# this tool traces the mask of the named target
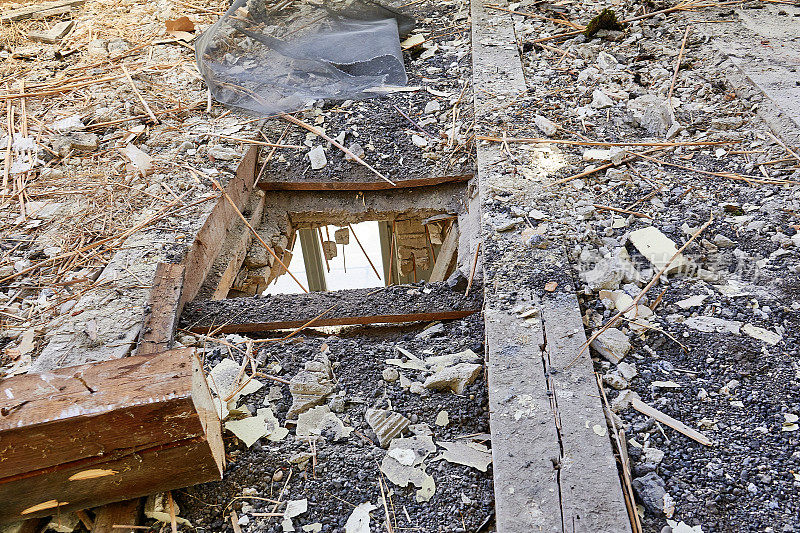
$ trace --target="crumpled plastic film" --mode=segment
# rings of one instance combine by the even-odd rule
[[[302,109],[310,102],[321,99],[345,100],[370,98],[385,92],[387,87],[406,85],[407,81],[400,44],[400,36],[408,34],[414,25],[414,20],[382,5],[366,0],[236,0],[222,18],[199,37],[195,44],[198,68],[209,87],[213,98],[222,103],[262,117]]]

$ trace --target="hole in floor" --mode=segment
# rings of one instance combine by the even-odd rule
[[[426,218],[401,217],[390,220],[372,220],[343,226],[321,223],[304,223],[296,227],[285,256],[290,258],[289,270],[309,291],[329,291],[373,287],[429,281],[434,272],[437,260],[446,261],[446,265],[439,265],[439,278],[448,274],[451,269],[451,257],[443,257],[442,253],[453,255],[458,239],[458,230],[454,215],[441,214]],[[284,273],[275,278],[261,294],[286,294],[304,292],[291,276]]]

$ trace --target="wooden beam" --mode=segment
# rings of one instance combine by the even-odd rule
[[[114,527],[121,525],[138,525],[141,514],[142,500],[139,498],[114,503],[95,509],[95,519],[92,533],[131,533],[136,530]]]
[[[195,298],[205,280],[224,245],[227,233],[233,226],[238,217],[234,208],[225,198],[220,198],[217,202],[199,231],[183,262],[186,268],[184,287],[181,299],[181,305]],[[243,208],[253,188],[256,177],[256,169],[258,161],[258,146],[251,146],[237,169],[236,176],[225,186],[225,191],[239,210]]]
[[[275,180],[276,174],[271,174],[257,183],[259,188],[266,191],[275,191],[279,190],[292,191],[365,191],[388,190],[403,188],[412,188],[434,186],[449,183],[461,183],[466,182],[473,178],[472,174],[404,179],[393,179],[397,186],[393,186],[385,181],[287,181]]]
[[[431,273],[429,281],[434,282],[444,281],[451,270],[451,267],[456,260],[458,248],[458,239],[459,235],[457,223],[453,222],[451,225],[448,233],[444,241],[437,257]]]
[[[153,493],[221,479],[224,455],[220,424],[200,364],[192,349],[179,349],[156,355],[137,356],[111,361],[53,370],[42,374],[27,374],[0,381],[0,449],[4,458],[0,463],[0,523],[89,508]]]
[[[172,348],[179,314],[179,305],[184,282],[185,267],[181,264],[160,263],[156,269],[149,302],[145,314],[136,352],[137,355],[153,354],[165,351]]]
[[[205,333],[209,331],[228,332],[255,332],[297,328],[322,314],[320,318],[314,322],[314,326],[333,325],[352,325],[453,319],[462,318],[481,310],[482,295],[478,289],[468,299],[460,292],[453,291],[445,283],[425,284],[426,291],[414,290],[409,286],[395,286],[378,289],[359,289],[303,294],[282,294],[250,298],[239,298],[217,301],[206,300],[187,303],[181,318],[181,326],[194,332]]]
[[[200,291],[198,297],[207,297],[213,299],[226,299],[247,255],[248,249],[253,239],[253,233],[237,216],[233,226],[227,233],[222,250],[214,261]],[[263,191],[257,190],[250,194],[246,208],[242,211],[252,226],[256,228],[260,226],[264,212],[266,198]]]

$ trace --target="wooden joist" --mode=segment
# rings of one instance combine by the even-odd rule
[[[139,356],[18,376],[0,381],[0,483],[0,523],[89,508],[153,493],[220,479],[224,460],[220,425],[199,361],[192,349],[179,349],[155,355]]]
[[[445,283],[434,283],[420,287],[404,286],[393,286],[381,289],[357,289],[327,292],[314,292],[307,294],[275,295],[263,297],[239,298],[215,301],[209,300],[191,302],[186,305],[181,320],[181,326],[193,332],[202,333],[213,331],[220,333],[267,331],[298,328],[317,317],[312,326],[354,325],[457,319],[481,311],[481,291],[475,291],[466,299],[461,292],[452,291]],[[431,289],[427,293],[423,289]]]
[[[181,264],[161,263],[157,266],[149,302],[144,317],[143,324],[138,343],[137,355],[142,355],[158,353],[172,348],[179,314],[179,305],[184,282],[185,267]]]
[[[371,191],[423,187],[439,185],[450,183],[463,183],[472,179],[473,174],[459,174],[455,175],[399,179],[393,179],[395,186],[378,178],[368,181],[357,181],[337,180],[323,181],[319,180],[313,181],[308,179],[285,181],[280,173],[270,173],[259,181],[258,186],[261,190],[270,191],[282,190],[291,191]]]
[[[183,262],[186,270],[183,292],[180,301],[181,305],[195,298],[225,244],[225,236],[239,218],[230,202],[222,196],[217,202],[198,233]],[[253,189],[256,177],[256,170],[258,159],[258,146],[251,146],[237,169],[236,175],[225,188],[228,195],[239,210],[243,209]]]
[[[459,235],[457,223],[454,222],[450,227],[449,231],[445,239],[434,264],[430,277],[430,282],[437,282],[445,280],[457,258]]]

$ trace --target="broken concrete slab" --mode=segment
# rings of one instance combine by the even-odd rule
[[[423,385],[426,389],[441,390],[450,390],[457,394],[462,394],[466,386],[474,382],[480,374],[483,368],[481,364],[467,363],[458,363],[458,364],[444,368],[427,378]]]

